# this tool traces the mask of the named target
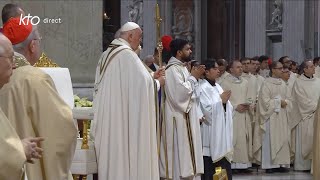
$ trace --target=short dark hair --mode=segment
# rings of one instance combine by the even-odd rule
[[[283,64],[285,63],[283,62],[285,58],[289,58],[289,56],[284,56],[280,58],[279,61],[280,62]]]
[[[247,57],[242,57],[240,60],[241,64],[243,61],[249,60],[251,63],[251,59]]]
[[[258,61],[261,63],[264,61],[269,59],[269,57],[264,55],[263,55],[259,57]]]
[[[12,3],[8,3],[10,4],[7,4],[3,7],[2,12],[2,21],[4,25],[10,18],[19,16],[20,14],[20,12],[18,11],[20,7],[18,4]]]
[[[185,45],[189,44],[190,43],[186,40],[184,39],[175,39],[171,41],[170,45],[171,55],[175,57],[176,57],[178,51],[183,49]]]
[[[228,62],[224,59],[219,59],[215,62],[219,65],[217,66],[226,66],[224,65],[228,66]]]
[[[298,70],[298,74],[301,75],[304,73],[304,69],[307,67],[307,62],[314,62],[311,60],[307,60],[303,61],[300,65]]]
[[[320,57],[315,57],[313,60],[313,64],[315,64],[319,62],[320,58]]]
[[[231,60],[230,63],[229,63],[227,68],[228,70],[234,66],[232,65],[236,62],[240,62],[241,63],[240,61],[236,59],[237,60]]]
[[[217,61],[214,59],[208,59],[204,62],[205,68],[205,70],[210,70],[212,68],[217,68],[216,65]]]

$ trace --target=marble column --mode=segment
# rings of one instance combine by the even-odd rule
[[[266,37],[266,0],[259,0],[261,1],[253,0],[246,0],[245,27],[245,56],[249,57],[258,56],[265,54],[266,54],[266,46],[267,42]]]
[[[301,0],[302,1],[283,0],[283,34],[282,38],[283,42],[283,55],[287,55],[289,56],[294,60],[300,63],[305,59],[305,5],[305,1]]]

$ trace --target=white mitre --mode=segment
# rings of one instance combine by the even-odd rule
[[[137,24],[133,22],[129,22],[125,23],[121,28],[120,31],[123,32],[124,32],[128,31],[133,30],[141,27]]]

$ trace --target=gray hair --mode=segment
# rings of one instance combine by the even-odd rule
[[[1,46],[0,47],[0,55],[4,54],[5,53],[5,49]]]
[[[144,63],[148,63],[147,62],[152,60],[152,62],[154,58],[153,55],[147,55],[143,60]]]
[[[39,31],[38,30],[37,26],[32,25],[34,26],[32,26],[32,31],[27,38],[28,39],[26,39],[22,42],[18,44],[14,45],[13,46],[14,51],[19,52],[23,52],[27,47],[30,43],[31,41],[37,38],[37,34],[35,34]]]

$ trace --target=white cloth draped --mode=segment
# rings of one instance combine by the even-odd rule
[[[223,90],[220,85],[216,83],[214,87],[206,80],[202,80],[201,83],[202,95],[201,93],[200,100],[201,108],[206,117],[206,121],[201,125],[202,134],[203,150],[204,156],[210,156],[214,163],[220,160],[225,157],[230,161],[232,160],[233,146],[233,122],[232,118],[233,108],[229,100],[226,104],[226,112],[224,109],[222,101],[219,95],[223,93]]]
[[[122,39],[115,39],[101,57],[96,72],[96,92],[94,100],[94,127],[95,145],[98,164],[99,179],[104,180],[113,180],[117,179],[134,180],[148,180],[159,179],[158,159],[157,152],[155,101],[154,81],[135,52],[130,48],[128,43]]]

